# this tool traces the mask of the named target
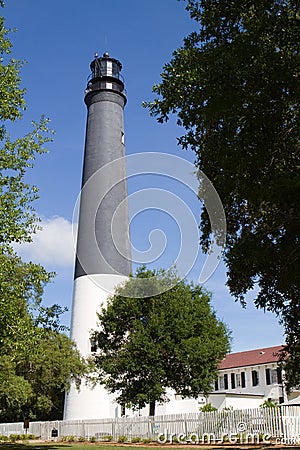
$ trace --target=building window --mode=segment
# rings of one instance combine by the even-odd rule
[[[238,374],[236,374],[236,386],[239,387],[241,386],[241,376],[238,372]]]
[[[278,367],[277,370],[277,380],[278,384],[281,384],[283,382],[282,375],[282,371],[281,367]]]
[[[284,398],[283,397],[279,397],[279,404],[285,403],[284,402]]]
[[[228,374],[224,374],[224,387],[226,391],[228,388]]]
[[[221,390],[224,389],[224,378],[225,377],[221,376],[219,378],[219,387]]]
[[[277,369],[273,369],[272,371],[271,369],[271,383],[273,384],[277,384],[278,382],[278,376]]]
[[[90,342],[90,351],[93,353],[97,352],[97,341],[95,339],[91,339]]]
[[[246,387],[246,381],[245,372],[241,372],[241,387],[244,388]]]
[[[219,389],[218,380],[215,380],[214,387],[215,391],[218,391]]]
[[[266,368],[265,371],[266,381],[266,385],[270,385],[271,383],[270,369],[268,368]]]
[[[231,373],[231,388],[234,389],[235,389],[236,385],[235,380],[235,374],[233,373]]]
[[[257,386],[259,384],[259,380],[258,371],[254,370],[252,372],[252,386]]]

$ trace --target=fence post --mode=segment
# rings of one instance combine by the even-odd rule
[[[187,416],[185,413],[184,420],[185,434],[186,438],[188,434],[187,420]]]

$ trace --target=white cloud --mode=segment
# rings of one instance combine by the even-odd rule
[[[74,261],[75,247],[73,235],[73,225],[69,221],[62,217],[54,217],[50,219],[43,219],[41,223],[42,230],[33,235],[33,241],[30,243],[25,243],[15,246],[15,249],[22,258],[26,260],[30,260],[34,262],[39,263],[45,266],[65,267],[74,266]]]

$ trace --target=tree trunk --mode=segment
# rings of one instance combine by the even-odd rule
[[[154,416],[155,414],[155,401],[150,401],[149,406],[149,416]]]

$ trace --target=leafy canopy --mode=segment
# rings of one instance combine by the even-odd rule
[[[163,402],[167,400],[167,389],[171,388],[184,397],[197,397],[201,394],[210,392],[212,383],[216,377],[218,364],[229,350],[229,333],[225,324],[218,320],[210,305],[210,294],[201,288],[175,278],[176,274],[162,271],[151,271],[142,266],[136,273],[136,278],[131,278],[123,285],[117,288],[116,293],[101,310],[99,314],[99,329],[94,332],[93,336],[98,346],[95,361],[100,380],[110,392],[117,394],[116,400],[121,404],[141,408],[150,403],[150,415],[154,415],[155,402]],[[159,293],[148,297],[144,296],[144,282],[145,277],[153,283],[152,293],[155,289]],[[172,287],[168,290],[164,290],[168,283]]]
[[[154,86],[155,99],[145,104],[160,123],[167,121],[171,113],[177,114],[178,123],[185,131],[178,141],[183,149],[191,148],[195,153],[197,167],[205,173],[218,191],[226,213],[228,230],[225,257],[228,279],[227,283],[233,296],[245,305],[245,294],[256,286],[260,287],[254,305],[276,313],[284,325],[287,345],[286,350],[291,356],[286,366],[290,385],[300,383],[300,353],[299,349],[300,323],[299,295],[300,291],[299,210],[300,179],[299,128],[299,66],[300,20],[299,3],[295,0],[264,0],[260,1],[230,0],[215,1],[207,0],[186,0],[186,8],[198,28],[184,40],[184,45],[173,53],[171,61],[164,66],[160,83]],[[208,250],[211,237],[209,219],[205,209],[201,215],[202,245],[204,252]]]
[[[0,422],[23,420],[25,418],[40,419],[61,418],[64,389],[68,388],[71,378],[78,382],[85,372],[86,366],[72,342],[64,335],[59,333],[64,329],[60,326],[59,317],[63,310],[58,304],[48,308],[41,305],[44,287],[54,275],[47,272],[41,265],[22,261],[14,250],[14,243],[28,242],[38,227],[38,218],[31,204],[38,196],[38,188],[28,183],[25,179],[29,169],[33,167],[36,156],[46,152],[44,145],[52,140],[52,132],[47,128],[48,120],[42,117],[39,123],[32,122],[33,129],[24,136],[13,140],[8,133],[8,126],[12,127],[15,121],[22,118],[22,112],[25,108],[24,94],[25,90],[20,87],[21,82],[20,73],[22,63],[10,57],[12,45],[9,39],[9,33],[4,24],[4,18],[0,16],[0,183]]]

